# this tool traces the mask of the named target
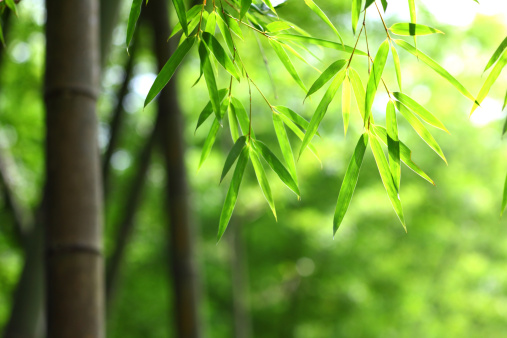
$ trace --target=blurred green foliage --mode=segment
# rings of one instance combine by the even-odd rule
[[[507,255],[505,220],[499,218],[502,187],[507,167],[507,150],[502,143],[500,113],[507,78],[501,78],[475,119],[467,119],[472,104],[412,56],[400,50],[404,90],[436,114],[452,133],[434,132],[450,163],[447,167],[403,121],[399,125],[400,137],[413,151],[413,159],[437,183],[434,187],[403,166],[401,192],[408,231],[407,235],[396,218],[383,187],[371,153],[367,152],[349,211],[333,241],[332,219],[340,184],[361,129],[361,120],[353,103],[349,132],[344,139],[339,94],[331,105],[316,143],[322,159],[322,167],[308,151],[298,162],[302,198],[300,202],[272,173],[268,173],[278,210],[278,223],[267,206],[249,164],[234,216],[222,242],[215,244],[218,220],[230,177],[218,185],[223,163],[232,143],[225,127],[205,166],[196,173],[206,127],[193,134],[198,114],[209,98],[203,81],[190,89],[198,74],[199,61],[195,52],[180,69],[178,78],[180,104],[184,110],[188,176],[190,180],[193,219],[198,226],[197,247],[203,302],[204,330],[209,337],[234,337],[234,287],[239,287],[249,307],[251,337],[498,337],[504,335],[507,312]],[[163,198],[165,181],[162,161],[155,151],[145,189],[141,192],[127,191],[137,164],[136,158],[154,120],[154,107],[141,108],[155,72],[149,32],[141,29],[133,81],[123,104],[127,112],[119,149],[113,157],[114,173],[111,192],[106,202],[106,251],[114,241],[115,227],[123,211],[125,196],[132,193],[143,194],[143,203],[136,217],[135,231],[127,251],[116,298],[109,314],[108,331],[109,337],[172,337],[171,278],[169,273]],[[0,70],[0,147],[13,158],[17,199],[33,210],[38,205],[42,191],[44,167],[44,120],[41,90],[44,46],[42,1],[24,0],[19,5],[19,18],[12,18]],[[443,30],[447,34],[418,38],[418,47],[450,70],[475,95],[482,84],[481,72],[493,50],[507,33],[507,27],[500,16],[478,16],[469,27],[452,27],[438,22],[419,4],[418,21]],[[268,48],[264,48],[276,86],[276,98],[252,33],[246,30],[244,44],[253,51],[243,56],[252,77],[274,103],[289,106],[309,119],[319,101],[314,99],[302,104],[303,94]],[[15,241],[10,217],[3,208],[0,212],[0,329],[8,318],[11,296],[23,264],[23,255]],[[109,114],[116,101],[115,92],[120,85],[127,56],[124,47],[125,21],[115,31],[113,54],[104,72],[103,95],[100,102],[101,146],[107,143]],[[290,1],[277,12],[317,36],[333,38],[333,33],[316,16],[309,14],[303,3]],[[269,111],[262,99],[254,92],[253,121],[257,135],[271,145],[276,145]],[[341,32],[346,43],[351,44],[349,5],[321,0],[319,4]],[[376,49],[385,35],[379,20],[369,19],[369,42]],[[311,84],[319,74],[299,61],[294,62],[305,84]],[[340,53],[314,49],[324,62],[312,61],[321,70],[337,58]],[[382,122],[386,96],[379,93],[372,112]],[[385,81],[396,87],[394,68],[389,56]],[[249,94],[244,82],[234,91],[246,106]],[[409,12],[387,16],[388,23],[409,21]],[[242,274],[246,285],[233,285],[233,274]],[[300,141],[292,138],[293,148],[298,149]],[[240,250],[234,245],[233,236],[238,236]],[[219,88],[228,85],[222,76]],[[357,67],[366,72],[366,63]]]

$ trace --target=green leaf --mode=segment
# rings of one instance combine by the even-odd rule
[[[218,26],[222,34],[231,54],[235,56],[234,43],[232,37],[232,36],[226,23],[220,15],[219,15],[217,16],[216,17]]]
[[[336,207],[333,222],[333,237],[340,226],[350,204],[357,182],[364,155],[368,142],[368,134],[364,133],[360,137],[353,154],[351,158],[341,185],[339,193]]]
[[[255,138],[255,136],[253,130],[250,131],[250,123],[249,117],[244,107],[240,101],[236,98],[232,96],[232,105],[235,114],[238,119],[241,128],[244,135],[248,135],[249,131],[251,132],[252,136],[250,137]]]
[[[317,91],[325,84],[343,68],[347,62],[347,60],[342,59],[334,62],[325,70],[322,73],[312,85],[305,98],[305,99]]]
[[[252,0],[241,0],[241,7],[240,16],[240,20],[242,20],[242,19],[249,9],[252,3]]]
[[[345,77],[346,73],[346,69],[342,69],[336,76],[324,95],[319,104],[311,120],[300,149],[299,158],[303,152],[308,145],[311,141],[316,133],[319,126],[326,112],[328,107],[342,83]]]
[[[269,32],[276,32],[291,29],[292,27],[291,25],[284,21],[274,21],[267,25],[266,27]]]
[[[149,91],[144,103],[145,108],[160,92],[167,84],[171,78],[174,74],[178,66],[194,44],[195,39],[194,37],[190,37],[177,47],[156,78],[152,86]]]
[[[401,72],[401,70],[400,61],[399,56],[395,47],[393,46],[395,45],[391,45],[391,50],[393,58],[395,69],[397,77],[397,81],[401,92],[402,89]]]
[[[403,142],[399,141],[400,151],[400,157],[402,162],[409,168],[413,171],[431,184],[435,185],[434,181],[423,171],[411,160],[412,152]],[[378,137],[382,140],[384,144],[388,145],[387,130],[381,126],[375,125],[374,130]]]
[[[294,111],[289,108],[282,106],[275,106],[274,109],[281,114],[287,117],[288,118],[301,128],[305,130],[309,127],[309,122],[301,116]]]
[[[343,83],[342,90],[342,113],[344,128],[344,135],[346,136],[349,123],[350,112],[351,98],[351,92],[350,83],[348,77],[346,76]]]
[[[503,111],[507,105],[507,92],[506,90],[506,95],[505,96],[503,105],[502,110]]]
[[[230,185],[222,210],[219,223],[219,228],[217,236],[217,242],[221,239],[227,227],[231,217],[238,197],[239,189],[248,160],[249,156],[249,147],[244,147],[239,157]]]
[[[275,15],[277,15],[277,13],[275,9],[270,0],[263,0],[261,1],[265,3],[263,4],[266,4]]]
[[[206,28],[205,26],[204,32],[207,32],[211,34],[215,34],[216,26],[216,12],[214,11],[209,14],[206,24]]]
[[[490,73],[482,87],[478,95],[471,111],[470,115],[472,115],[475,110],[481,102],[482,102],[489,92],[491,87],[495,82],[506,65],[507,63],[507,52],[505,52],[500,59],[493,68]]]
[[[323,11],[315,4],[313,0],[304,0],[308,7],[315,13],[333,30],[340,40],[342,45],[343,45],[343,41],[341,36],[338,31]]]
[[[485,73],[499,58],[503,52],[507,47],[507,37],[506,37],[499,46],[490,59],[484,70]]]
[[[300,140],[304,140],[304,134],[288,117],[284,115],[280,115],[281,118],[287,127],[293,131]],[[308,146],[309,149],[314,155],[320,164],[322,169],[322,162],[318,153],[318,152],[311,142]]]
[[[270,207],[276,220],[277,218],[275,206],[274,201],[268,179],[267,179],[265,171],[263,166],[259,158],[259,156],[253,147],[250,152],[250,159],[254,169],[257,179],[262,191],[264,196]]]
[[[392,101],[389,101],[386,108],[386,118],[387,140],[388,149],[389,165],[390,171],[396,188],[399,192],[401,176],[400,153],[400,147],[398,135],[397,121],[395,107]]]
[[[366,9],[372,4],[376,1],[374,0],[366,0],[364,9]]]
[[[284,126],[282,119],[278,113],[274,112],[272,115],[275,131],[285,162],[290,173],[296,184],[298,184],[296,168],[294,157],[292,151],[291,145]]]
[[[444,34],[443,32],[439,30],[425,25],[412,23],[397,23],[388,28],[391,32],[397,35],[404,36],[417,36],[435,34],[437,33]]]
[[[220,100],[213,70],[209,57],[208,51],[204,45],[204,43],[199,43],[199,53],[201,61],[201,65],[205,79],[206,84],[208,89],[210,99],[215,115],[219,122],[222,120],[220,105],[221,100]]]
[[[133,36],[137,21],[138,21],[140,14],[143,0],[133,0],[129,16],[127,27],[126,39],[126,43],[127,51]]]
[[[202,39],[208,49],[227,72],[233,76],[240,82],[240,76],[234,64],[230,58],[216,38],[211,34],[207,32],[202,32]]]
[[[279,42],[275,40],[271,39],[269,40],[270,44],[275,51],[278,57],[286,69],[299,86],[306,92],[307,90],[303,82],[302,81],[293,65],[286,52]]]
[[[3,46],[5,46],[5,42],[3,32],[1,25],[0,23],[0,42],[1,42]]]
[[[8,8],[13,12],[14,12],[15,16],[18,17],[18,13],[16,5],[14,0],[5,0],[5,2]]]
[[[392,40],[398,45],[415,56],[420,60],[427,64],[430,67],[445,79],[451,83],[454,87],[466,97],[474,102],[476,100],[471,93],[457,80],[447,71],[442,67],[435,61],[428,56],[411,45],[403,40],[396,39]]]
[[[172,2],[176,11],[177,16],[179,21],[186,36],[188,36],[188,31],[186,13],[184,2],[183,0],[172,0]]]
[[[218,131],[220,127],[220,125],[219,121],[215,118],[209,132],[202,149],[198,170],[200,170],[201,167],[209,155],[213,146],[215,142]]]
[[[416,10],[414,0],[408,0],[410,14],[411,22],[415,24],[416,22]]]
[[[410,124],[420,137],[444,160],[447,165],[447,161],[444,155],[442,150],[436,141],[431,134],[417,118],[413,113],[400,102],[396,100],[395,104],[397,108],[400,112]]]
[[[287,50],[303,62],[307,65],[315,70],[320,73],[321,73],[319,69],[315,67],[310,63],[303,57],[293,48],[288,44],[287,43],[277,42],[279,43]]]
[[[356,32],[357,25],[361,11],[361,0],[352,0],[352,7],[351,11],[352,17],[352,27],[353,33],[355,36]]]
[[[365,111],[365,91],[360,77],[356,70],[350,67],[349,71],[349,75],[356,100],[359,111],[364,121]]]
[[[392,205],[397,215],[406,232],[406,227],[401,202],[399,198],[398,190],[396,188],[392,177],[390,171],[385,155],[378,140],[376,135],[373,133],[370,134],[370,144],[382,181]]]
[[[400,92],[394,92],[393,95],[395,98],[415,113],[423,120],[434,127],[442,130],[450,134],[446,128],[441,121],[425,108],[415,101],[406,95]]]
[[[373,67],[368,80],[365,99],[365,108],[364,125],[366,126],[368,122],[370,116],[373,103],[381,78],[386,62],[389,51],[389,43],[386,39],[379,48],[374,60]]]
[[[196,5],[192,7],[192,8],[188,10],[186,14],[187,20],[187,26],[191,25],[191,22],[195,20],[195,19],[200,20],[200,15],[198,15],[201,11],[203,7],[202,5]],[[169,39],[175,35],[182,30],[182,27],[180,22],[178,22],[173,29],[169,37]]]
[[[229,122],[229,126],[231,134],[232,140],[235,142],[239,137],[239,131],[237,118],[234,109],[232,109],[230,102],[230,98],[227,98],[227,109]]]
[[[387,0],[381,0],[381,2],[383,7],[384,13],[387,9],[387,5],[388,6]]]
[[[257,140],[253,140],[253,144],[258,152],[265,160],[268,164],[278,176],[282,182],[286,184],[288,188],[292,190],[299,198],[300,194],[299,189],[296,182],[294,180],[291,175],[279,160],[263,142]]]
[[[204,123],[213,112],[212,104],[210,100],[208,102],[201,112],[199,116],[197,124],[194,133],[195,133],[200,126]],[[225,96],[228,91],[228,89],[224,88],[225,89],[220,89],[218,92],[220,102],[221,103]]]
[[[220,12],[220,14],[222,18],[227,24],[230,30],[237,36],[242,40],[243,40],[243,35],[238,23],[235,18],[233,19],[231,15],[226,10],[222,8],[224,13]]]
[[[280,34],[275,37],[278,39],[285,40],[289,40],[309,43],[320,46],[337,50],[348,53],[352,53],[354,50],[354,48],[350,46],[337,43],[326,40],[311,37],[307,36],[290,34]],[[354,55],[367,56],[368,54],[360,50],[355,49]]]
[[[229,152],[229,153],[226,159],[222,172],[220,180],[220,184],[221,183],[238,157],[240,156],[240,154],[244,148],[246,143],[246,137],[244,136],[239,137],[237,140]]]
[[[504,184],[503,197],[501,211],[501,216],[502,216],[504,211],[507,204],[507,176]]]

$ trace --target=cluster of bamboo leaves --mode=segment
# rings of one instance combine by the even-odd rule
[[[263,193],[276,219],[276,209],[263,161],[275,172],[283,183],[299,197],[300,193],[294,154],[287,133],[286,127],[302,141],[298,158],[307,147],[318,157],[317,151],[311,143],[331,103],[341,87],[344,133],[348,129],[352,93],[355,98],[363,123],[363,132],[352,155],[340,189],[333,224],[333,234],[338,229],[350,204],[366,149],[369,145],[373,154],[384,186],[399,220],[406,229],[400,197],[401,162],[433,185],[432,179],[411,160],[411,151],[398,137],[397,119],[402,116],[433,151],[446,161],[443,151],[426,126],[449,132],[437,117],[403,92],[400,61],[397,48],[401,48],[438,73],[473,103],[480,104],[461,83],[436,62],[416,47],[416,37],[443,32],[416,22],[416,8],[413,0],[409,0],[411,23],[394,23],[388,29],[381,14],[387,10],[388,1],[382,0],[380,8],[373,0],[351,0],[352,32],[357,36],[355,46],[345,45],[339,31],[313,0],[304,0],[306,4],[336,34],[336,41],[315,38],[293,23],[279,17],[270,0],[254,3],[250,0],[211,0],[212,4],[204,2],[187,10],[182,0],[172,0],[179,20],[170,37],[182,32],[179,45],[158,75],[145,100],[145,106],[150,103],[168,82],[188,52],[196,45],[200,60],[200,73],[196,83],[204,77],[210,100],[199,115],[196,130],[210,117],[213,121],[203,147],[199,167],[203,164],[212,149],[219,130],[227,119],[234,144],[227,157],[221,176],[221,181],[236,163],[219,222],[218,240],[222,237],[231,218],[247,163],[251,162]],[[305,92],[307,97],[315,94],[330,82],[309,122],[288,107],[272,105],[248,74],[235,41],[243,39],[243,29],[253,31],[268,42],[292,78]],[[334,49],[349,55],[331,63],[307,90],[290,59],[297,58],[308,64],[299,51],[310,52],[308,45]],[[279,159],[266,144],[256,138],[251,122],[251,89],[259,91],[271,111],[274,128],[283,158]],[[356,48],[359,39],[366,36],[366,10],[376,10],[385,27],[386,39],[379,47],[373,59],[371,50],[363,51]],[[378,90],[385,90],[390,98],[386,108],[386,126],[376,125],[372,112],[373,101]],[[398,91],[390,91],[382,76],[390,52],[395,66]],[[242,102],[233,95],[234,82],[247,81],[250,92],[250,109],[246,110]],[[130,44],[143,0],[134,0],[129,18],[126,44]],[[351,66],[353,57],[361,58],[368,64],[369,74],[365,88],[358,72]],[[229,88],[218,89],[214,67],[222,67],[230,76]],[[414,45],[404,40],[392,39],[392,35],[413,37]],[[226,47],[217,38],[220,34]],[[387,146],[387,158],[382,145]]]

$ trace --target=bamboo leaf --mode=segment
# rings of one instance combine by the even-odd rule
[[[346,76],[343,83],[342,90],[342,113],[344,128],[344,135],[346,136],[349,123],[350,112],[351,98],[351,92],[350,83],[348,77]]]
[[[282,119],[278,113],[274,112],[272,115],[275,131],[280,147],[283,156],[289,172],[294,180],[297,185],[298,183],[296,168],[294,157],[292,151],[291,145],[284,126]]]
[[[387,0],[381,0],[381,1],[383,8],[384,12],[386,12],[387,8],[388,5]]]
[[[506,95],[505,96],[503,105],[502,110],[503,111],[507,105],[507,92],[506,90]]]
[[[305,98],[305,99],[317,91],[324,85],[344,67],[347,62],[346,60],[342,59],[334,62],[330,65],[328,67],[317,79],[312,85]]]
[[[220,100],[213,70],[209,57],[208,51],[204,45],[204,43],[199,43],[199,52],[201,63],[202,68],[209,94],[210,99],[215,115],[220,123],[222,119],[222,116],[220,106]]]
[[[283,47],[295,56],[300,60],[310,67],[317,71],[317,72],[321,73],[319,69],[315,67],[311,64],[303,57],[293,48],[288,44],[280,42],[279,42]]]
[[[365,91],[360,77],[356,70],[350,67],[349,72],[349,77],[352,85],[352,89],[353,89],[359,111],[364,121],[365,111]]]
[[[287,117],[288,118],[301,128],[305,130],[308,129],[309,123],[308,121],[294,111],[289,108],[282,106],[275,106],[274,109],[281,114]]]
[[[219,223],[219,228],[217,236],[217,242],[221,239],[227,227],[231,217],[237,200],[239,189],[249,157],[249,147],[244,147],[239,157],[230,185],[222,210]]]
[[[366,9],[372,4],[376,1],[374,0],[366,0],[364,9]]]
[[[351,11],[352,17],[352,27],[353,33],[355,36],[356,32],[357,25],[361,11],[361,0],[352,0],[352,7]]]
[[[234,109],[232,109],[230,102],[230,98],[226,98],[227,104],[227,110],[229,122],[229,127],[231,134],[232,139],[234,142],[239,138],[239,134],[238,121]]]
[[[133,0],[131,8],[127,25],[126,42],[127,51],[133,36],[137,21],[138,21],[140,14],[143,0]],[[2,36],[2,40],[3,42],[3,38]]]
[[[501,215],[502,217],[504,210],[505,212],[505,208],[507,205],[507,176],[504,184],[503,197],[501,211]]]
[[[281,118],[287,127],[292,130],[301,141],[304,139],[304,134],[294,123],[294,122],[284,115],[280,115]],[[322,169],[322,162],[318,153],[318,152],[311,142],[308,146],[309,149],[314,155],[318,161]]]
[[[438,63],[422,52],[403,40],[395,39],[393,41],[398,45],[415,56],[426,64],[440,75],[449,82],[461,93],[466,97],[475,102],[475,99],[471,93],[457,80],[447,71],[442,67]]]
[[[382,181],[392,205],[397,215],[406,232],[406,227],[401,203],[398,192],[394,184],[385,155],[378,140],[376,135],[373,132],[370,136],[370,144]]]
[[[0,25],[0,42],[1,42],[3,46],[5,46],[5,42],[2,28],[1,23]]]
[[[386,112],[386,118],[387,140],[388,150],[389,166],[392,177],[396,188],[399,192],[401,177],[400,152],[400,145],[398,135],[397,121],[395,107],[392,101],[389,101],[387,105]]]
[[[190,26],[193,21],[197,18],[198,21],[201,17],[197,15],[201,12],[202,6],[203,5],[196,5],[189,9],[186,14],[187,20],[187,26]],[[178,22],[173,29],[169,37],[169,39],[175,35],[182,30],[182,27],[180,22]]]
[[[274,200],[272,194],[268,179],[267,179],[265,171],[263,166],[259,158],[259,156],[253,147],[250,152],[250,159],[254,169],[257,179],[262,191],[264,196],[270,207],[276,220],[277,218]]]
[[[396,107],[417,133],[444,161],[447,165],[447,161],[444,155],[442,150],[436,141],[431,134],[417,118],[413,113],[400,102],[396,101],[395,103]]]
[[[507,52],[505,52],[500,59],[495,65],[481,88],[471,111],[470,115],[472,115],[475,110],[478,106],[484,99],[490,91],[491,87],[495,82],[506,65],[507,63]]]
[[[227,72],[233,76],[240,82],[240,76],[234,64],[230,58],[216,38],[211,34],[207,32],[202,32],[202,39],[208,49]]]
[[[263,3],[264,1],[264,5],[265,3],[276,16],[277,14],[277,13],[275,9],[270,0],[262,0]]]
[[[391,50],[393,58],[395,69],[397,77],[397,81],[400,89],[401,92],[402,90],[401,71],[400,61],[399,56],[395,47],[393,46],[395,45],[391,45]]]
[[[207,32],[213,35],[214,33],[215,35],[216,27],[216,12],[214,11],[210,13],[206,22],[206,26],[205,27],[204,32]]]
[[[485,73],[499,58],[507,47],[507,37],[506,37],[499,46],[490,59],[484,70]]]
[[[303,152],[308,145],[312,140],[326,112],[328,107],[342,83],[345,77],[346,69],[342,69],[338,73],[321,100],[310,122],[310,124],[307,130],[299,153],[299,158]]]
[[[236,98],[232,96],[232,107],[236,116],[238,119],[240,126],[244,135],[247,135],[250,131],[252,139],[256,137],[255,136],[253,130],[250,130],[250,122],[249,117],[244,107],[240,101]]]
[[[291,25],[284,21],[274,21],[267,25],[266,27],[269,32],[276,32],[291,29],[292,27]]]
[[[235,52],[234,47],[234,43],[232,37],[232,36],[226,23],[220,15],[219,15],[217,16],[216,17],[218,26],[225,41],[231,54],[234,55]]]
[[[286,69],[299,86],[306,92],[307,90],[304,84],[298,74],[286,52],[283,47],[282,47],[278,41],[271,39],[269,41],[271,46],[272,46],[276,53],[278,57]]]
[[[144,103],[145,108],[160,92],[167,84],[171,78],[174,74],[177,68],[193,45],[195,40],[194,36],[183,41],[177,48],[166,63],[156,78],[152,86],[149,91]]]
[[[249,9],[252,3],[252,0],[241,0],[241,7],[240,16],[240,20],[242,20],[242,19],[245,15]]]
[[[441,121],[425,108],[415,101],[406,95],[400,92],[394,92],[393,95],[396,99],[415,113],[423,120],[434,127],[442,130],[448,133],[450,132],[446,128]]]
[[[188,31],[186,13],[184,2],[183,0],[172,0],[172,2],[176,11],[177,16],[179,21],[186,36],[188,36]]]
[[[411,22],[415,24],[416,22],[416,10],[414,0],[408,0],[410,14]]]
[[[366,125],[370,116],[373,103],[381,78],[386,62],[389,51],[389,43],[386,39],[380,46],[374,60],[373,67],[368,80],[365,99],[365,108],[364,125]]]
[[[215,142],[218,131],[220,127],[220,125],[219,121],[215,118],[203,146],[202,150],[199,164],[198,169],[199,170],[209,155],[213,146]]]
[[[229,152],[229,153],[226,159],[222,172],[220,180],[220,184],[229,171],[232,166],[240,155],[245,146],[246,142],[246,137],[244,136],[239,137],[237,140]]]
[[[439,30],[425,25],[412,23],[397,23],[392,25],[389,29],[392,33],[397,35],[404,36],[417,36],[435,34],[445,34]]]
[[[411,158],[412,152],[403,142],[399,141],[400,151],[400,157],[402,162],[409,168],[413,171],[431,184],[435,185],[434,181],[423,171],[415,164]],[[381,126],[375,125],[374,130],[378,137],[382,140],[384,144],[388,145],[387,130]]]
[[[263,142],[257,140],[253,140],[253,144],[256,149],[281,180],[290,189],[299,197],[300,195],[299,189],[296,182],[294,180],[291,175],[276,156],[272,152]]]
[[[351,158],[341,185],[339,193],[333,221],[333,237],[340,226],[349,206],[358,180],[360,170],[368,142],[368,134],[364,133],[361,136],[358,141],[353,154]]]
[[[338,31],[326,15],[320,8],[313,0],[304,0],[308,7],[322,19],[334,32],[338,37],[340,40],[342,45],[343,45],[343,41],[341,36]]]
[[[213,112],[212,104],[210,100],[208,102],[201,112],[199,116],[197,124],[194,133],[195,133],[200,126],[204,123]],[[222,102],[225,96],[228,91],[228,89],[224,88],[225,89],[220,89],[218,92],[220,102]]]
[[[354,50],[354,48],[350,46],[337,43],[326,40],[315,38],[307,36],[290,34],[280,34],[276,36],[277,39],[286,40],[296,41],[308,43],[324,47],[338,50],[343,52],[350,53]],[[367,56],[367,53],[357,49],[355,50],[354,55]]]
[[[14,0],[5,0],[5,3],[10,10],[14,13],[16,17],[18,17],[18,13],[16,5]]]
[[[224,13],[220,12],[220,14],[222,18],[227,24],[231,31],[243,41],[243,37],[242,32],[236,19],[233,19],[231,15],[226,10],[222,8]]]

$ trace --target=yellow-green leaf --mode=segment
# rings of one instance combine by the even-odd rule
[[[374,60],[373,67],[368,80],[365,99],[365,108],[364,125],[367,125],[370,116],[373,103],[381,78],[386,62],[389,51],[389,43],[386,39],[380,46]]]
[[[491,71],[485,82],[481,88],[474,104],[472,110],[470,114],[471,115],[488,94],[491,87],[495,82],[506,65],[507,63],[507,52],[505,52],[500,59],[495,65]]]
[[[490,59],[484,70],[485,73],[499,58],[503,52],[507,47],[507,37],[506,37],[499,46]]]
[[[222,116],[220,106],[220,100],[216,83],[215,77],[207,49],[202,42],[199,45],[199,52],[201,63],[202,68],[209,94],[210,99],[215,115],[219,122],[222,120]]]
[[[397,23],[392,25],[389,29],[392,33],[397,35],[404,36],[417,36],[435,34],[439,33],[444,34],[443,32],[439,30],[425,25],[412,23]]]
[[[239,134],[238,121],[236,117],[235,111],[231,106],[230,101],[230,97],[226,98],[227,104],[227,110],[229,122],[229,127],[231,134],[232,139],[234,142],[239,138]]]
[[[296,184],[298,183],[296,168],[295,162],[291,147],[290,142],[288,137],[282,120],[280,116],[276,111],[272,115],[275,131],[280,147],[283,156],[288,169]]]
[[[333,30],[340,40],[342,45],[343,45],[343,41],[341,36],[338,31],[326,15],[320,8],[313,0],[304,0],[308,7],[315,13]]]
[[[223,68],[233,76],[240,82],[240,76],[234,64],[230,58],[216,38],[211,34],[207,32],[202,32],[202,39],[208,49],[213,55]]]
[[[501,216],[502,216],[506,206],[507,206],[507,176],[504,185],[503,197],[501,211]]]
[[[197,15],[201,12],[202,8],[202,5],[196,5],[189,9],[186,14],[187,20],[187,26],[189,26],[189,29],[192,24],[192,22],[197,21],[197,23],[200,19],[200,15]],[[175,35],[182,30],[182,28],[181,23],[178,22],[173,29],[169,37],[169,39]]]
[[[252,0],[241,0],[241,7],[240,16],[240,20],[242,20],[242,19],[249,9],[252,3]]]
[[[346,76],[343,83],[342,90],[342,113],[344,128],[344,135],[346,136],[349,123],[350,112],[351,98],[351,92],[350,83],[348,77]]]
[[[198,170],[199,170],[209,155],[213,146],[215,142],[218,131],[220,127],[220,125],[219,121],[215,118],[209,132],[202,149]]]
[[[353,47],[326,40],[311,37],[307,36],[290,34],[280,34],[276,36],[277,39],[286,40],[298,41],[312,44],[324,47],[329,48],[348,53],[353,53],[354,49]],[[367,56],[368,54],[360,50],[356,49],[355,50],[354,55]]]
[[[341,59],[334,62],[329,66],[322,73],[312,85],[305,98],[305,99],[317,91],[325,84],[343,68],[347,62],[346,60],[342,59]]]
[[[396,188],[399,192],[401,177],[400,152],[400,147],[398,135],[397,121],[395,108],[393,102],[389,101],[386,108],[386,118],[387,140],[388,150],[389,166],[392,177]]]
[[[204,123],[213,112],[212,104],[210,100],[203,109],[200,114],[198,120],[194,133],[195,133],[200,126]],[[228,90],[229,89],[223,88],[225,89],[221,89],[218,91],[219,97],[221,103],[226,94]]]
[[[400,60],[396,49],[393,44],[392,46],[391,44],[391,50],[393,58],[395,69],[395,70],[397,77],[397,81],[401,92],[402,89],[401,72]]]
[[[415,113],[423,120],[434,127],[442,130],[448,133],[449,132],[440,120],[434,116],[434,115],[421,105],[406,95],[400,92],[394,92],[393,95],[396,99]]]
[[[304,84],[293,65],[285,50],[278,41],[271,39],[269,41],[272,47],[280,60],[286,69],[299,86],[306,92],[307,92],[307,90]]]
[[[292,130],[301,141],[304,139],[304,134],[296,125],[291,119],[284,115],[280,115],[281,118],[287,127]],[[318,152],[311,142],[308,146],[309,149],[314,155],[318,161],[322,169],[322,162],[318,153]]]
[[[350,67],[349,72],[349,76],[352,86],[356,100],[358,108],[359,111],[364,121],[365,111],[365,91],[360,77],[356,70]]]
[[[272,194],[268,179],[267,179],[264,168],[255,149],[256,148],[251,148],[250,153],[250,159],[254,169],[257,179],[262,191],[264,196],[270,207],[276,220],[277,218],[274,200]]]

